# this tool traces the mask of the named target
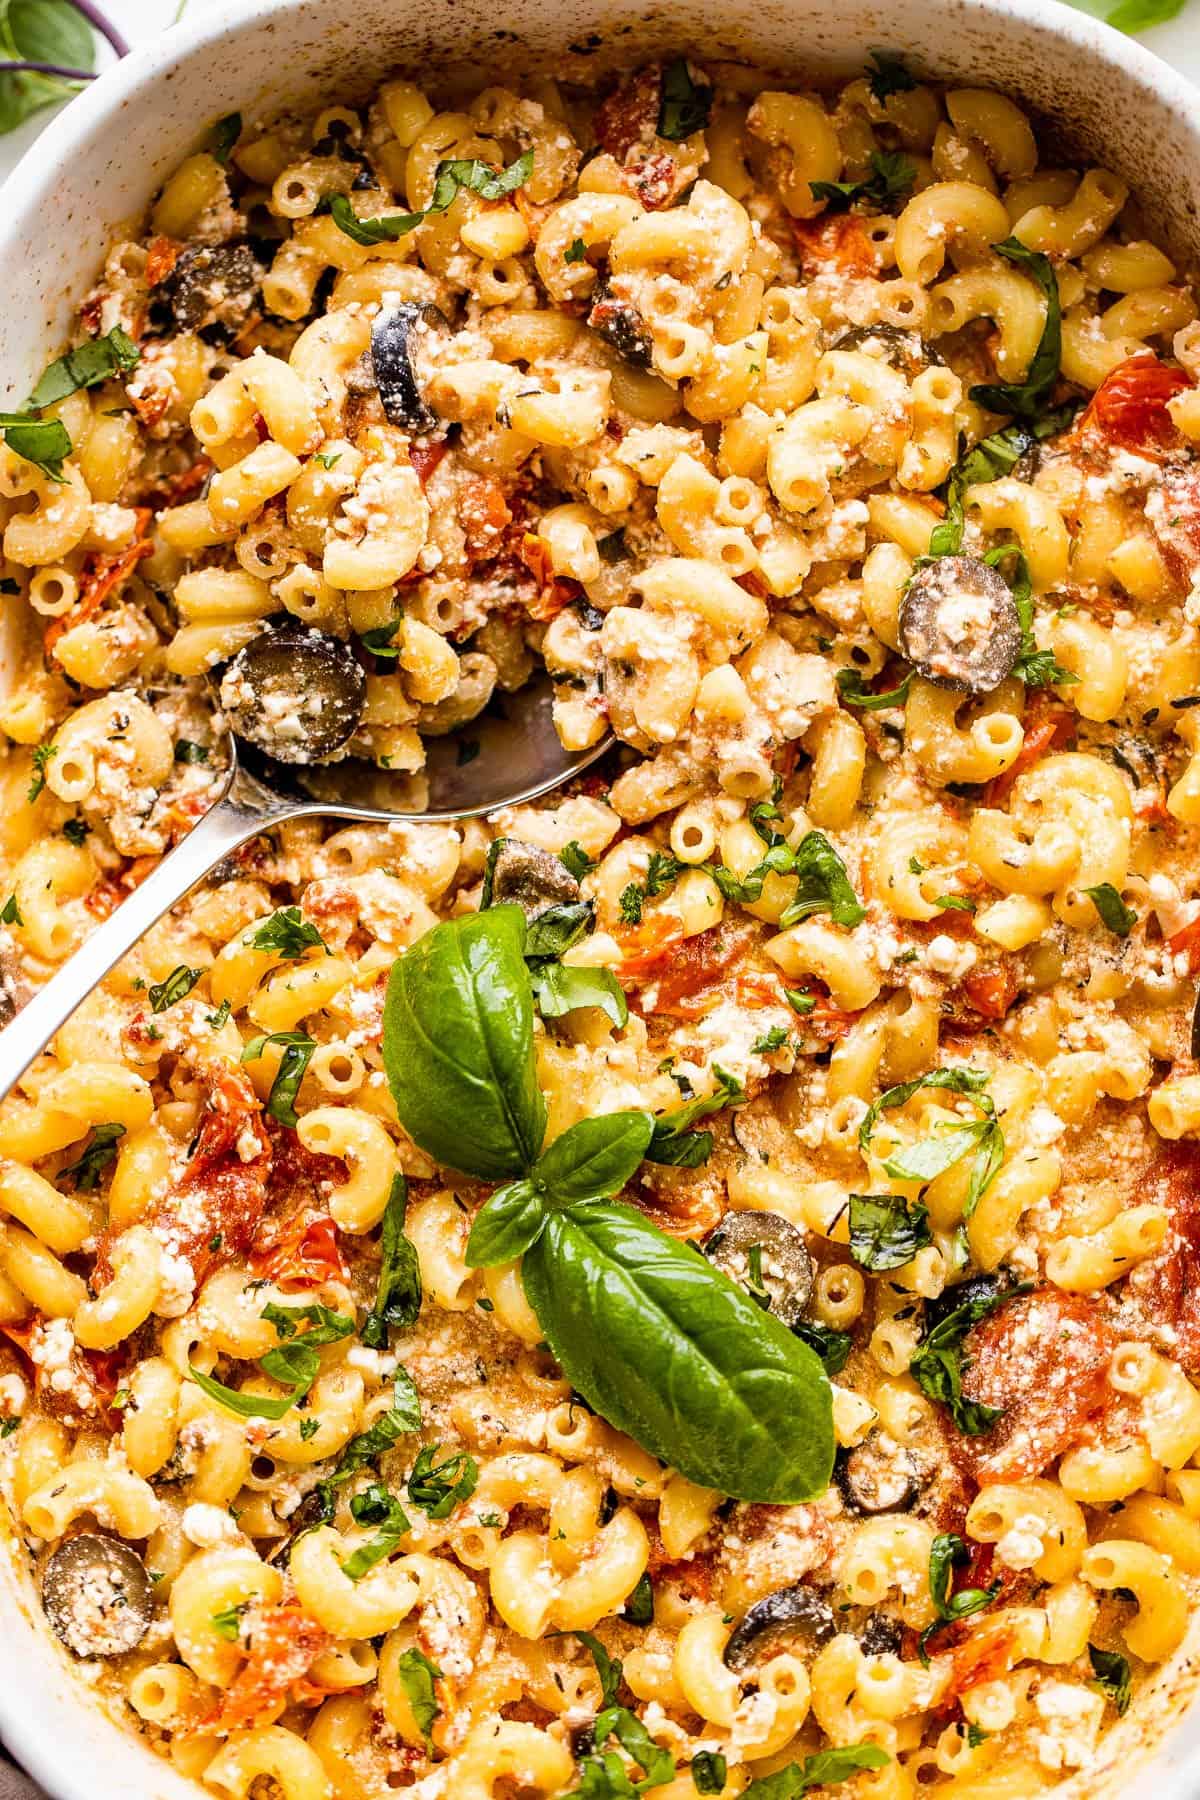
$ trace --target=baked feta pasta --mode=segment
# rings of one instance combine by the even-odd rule
[[[22,672],[1,704],[0,950],[9,1018],[218,799],[232,731],[282,760],[373,762],[419,810],[427,744],[549,676],[563,746],[605,755],[548,800],[457,823],[283,823],[226,860],[90,995],[0,1108],[0,1460],[11,1554],[92,1697],[186,1775],[228,1800],[659,1800],[1028,1796],[1095,1792],[1178,1673],[1200,1591],[1200,475],[1200,332],[1192,290],[1115,173],[1042,152],[1018,102],[977,88],[940,89],[884,51],[840,90],[678,57],[580,92],[547,80],[436,99],[404,79],[309,118],[222,118],[109,258],[68,349],[1,424],[2,587]],[[266,636],[284,673],[266,694],[238,660]],[[344,676],[334,714],[317,679],[286,682],[298,656]]]

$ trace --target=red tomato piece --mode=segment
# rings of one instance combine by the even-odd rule
[[[1083,438],[1101,437],[1108,445],[1152,458],[1181,443],[1181,436],[1167,409],[1167,401],[1193,384],[1183,371],[1169,366],[1147,351],[1124,361],[1102,382],[1082,415],[1079,428]]]

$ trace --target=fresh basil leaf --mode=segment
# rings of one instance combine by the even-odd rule
[[[407,1490],[410,1500],[433,1520],[442,1520],[448,1517],[457,1505],[469,1499],[478,1482],[478,1465],[467,1452],[456,1452],[437,1465],[435,1458],[441,1445],[435,1444],[421,1448],[408,1478]]]
[[[212,1399],[229,1411],[242,1417],[263,1417],[276,1420],[285,1416],[295,1403],[297,1396],[292,1394],[279,1398],[241,1392],[230,1388],[215,1378],[189,1364],[189,1376]]]
[[[404,1229],[407,1204],[407,1182],[402,1172],[394,1176],[382,1223],[380,1240],[381,1262],[375,1300],[360,1333],[361,1340],[368,1348],[381,1349],[387,1346],[389,1327],[406,1330],[416,1322],[421,1306],[422,1286],[419,1262],[415,1248]]]
[[[654,1606],[653,1589],[649,1574],[644,1572],[624,1603],[623,1616],[627,1622],[640,1626],[652,1624],[654,1616]]]
[[[941,1317],[924,1338],[910,1362],[909,1370],[923,1393],[947,1408],[957,1429],[966,1436],[981,1436],[998,1420],[1003,1409],[965,1398],[962,1387],[963,1365],[962,1346],[970,1329],[1023,1289],[998,1287],[988,1293],[976,1294]]]
[[[648,1111],[625,1111],[583,1119],[555,1139],[532,1170],[532,1179],[545,1192],[551,1204],[560,1205],[612,1198],[624,1188],[644,1159],[657,1123]]]
[[[137,344],[117,325],[104,336],[88,340],[49,365],[42,375],[26,403],[27,408],[44,409],[80,390],[90,388],[118,374],[132,371],[141,360]]]
[[[848,667],[838,670],[835,681],[843,701],[866,711],[872,711],[901,706],[906,702],[914,676],[910,670],[896,688],[882,693],[874,693],[864,687],[861,675],[857,669]]]
[[[312,1347],[332,1344],[354,1334],[354,1320],[318,1303],[308,1303],[293,1305],[270,1303],[262,1310],[260,1317],[274,1325],[280,1340],[285,1342],[297,1337],[298,1328],[301,1323],[309,1323],[313,1328],[299,1339]]]
[[[829,212],[847,211],[852,205],[864,203],[879,207],[886,207],[911,193],[917,174],[916,165],[900,152],[873,150],[869,156],[870,176],[858,182],[811,181],[809,185],[814,199],[825,201]]]
[[[24,921],[20,911],[14,890],[8,897],[0,913],[0,923],[7,925],[13,925],[24,926]]]
[[[437,925],[396,961],[390,975],[384,1013],[383,1050],[385,1068],[401,1124],[417,1144],[440,1163],[491,1182],[523,1176],[538,1156],[546,1128],[546,1106],[537,1081],[533,1042],[533,1009],[529,975],[524,962],[525,920],[519,907],[505,904]]]
[[[640,1718],[624,1707],[612,1705],[601,1710],[596,1717],[593,1729],[594,1742],[601,1748],[610,1735],[615,1735],[622,1747],[642,1768],[644,1777],[633,1791],[639,1795],[671,1781],[675,1773],[675,1762],[670,1752],[657,1744]],[[612,1771],[606,1767],[605,1772],[611,1779]],[[602,1760],[606,1766],[611,1759],[606,1757]],[[587,1793],[586,1781],[582,1793]],[[614,1792],[622,1794],[618,1787]]]
[[[117,1122],[96,1125],[86,1146],[78,1161],[58,1171],[61,1176],[73,1179],[78,1189],[85,1192],[95,1191],[104,1170],[116,1157],[118,1140],[125,1135],[126,1128]]]
[[[370,246],[397,240],[416,229],[426,218],[446,212],[461,189],[471,190],[487,201],[499,199],[519,188],[533,171],[534,152],[528,149],[508,168],[500,172],[479,159],[443,161],[436,167],[433,196],[428,205],[416,212],[371,218],[358,218],[347,196],[334,194],[329,201],[329,211],[338,229],[359,245]]]
[[[470,1268],[483,1268],[497,1266],[512,1262],[525,1253],[544,1227],[545,1207],[541,1192],[531,1181],[523,1179],[503,1186],[494,1193],[476,1216],[466,1245],[465,1260]]]
[[[1046,315],[1038,346],[1022,381],[1018,383],[981,384],[970,388],[970,400],[992,411],[1012,414],[1024,419],[1035,419],[1043,411],[1059,375],[1061,359],[1061,310],[1057,280],[1053,265],[1044,253],[1030,249],[1015,238],[1011,237],[993,246],[994,253],[1024,269],[1044,295],[1046,302]]]
[[[178,965],[163,982],[149,986],[148,995],[153,1013],[160,1013],[184,998],[202,977],[205,971],[201,968],[191,968],[185,965]]]
[[[700,1119],[727,1108],[746,1104],[747,1097],[744,1087],[736,1078],[714,1063],[712,1068],[718,1084],[713,1093],[687,1102],[679,1107],[655,1116],[652,1135],[645,1153],[645,1160],[671,1166],[696,1167],[707,1161],[713,1146],[712,1134],[708,1132],[692,1133],[689,1128]]]
[[[588,1651],[592,1658],[601,1684],[601,1709],[606,1709],[615,1705],[623,1674],[623,1665],[620,1659],[612,1657],[602,1643],[592,1632],[583,1630],[572,1630],[561,1634],[576,1638]]]
[[[725,1756],[715,1752],[702,1751],[694,1754],[690,1766],[693,1786],[697,1793],[705,1795],[719,1794],[724,1790],[727,1780],[727,1760]]]
[[[978,1146],[982,1135],[992,1128],[992,1120],[980,1119],[958,1123],[942,1121],[935,1125],[932,1135],[896,1152],[885,1160],[883,1167],[888,1176],[905,1181],[930,1182],[947,1170]]]
[[[1116,1652],[1109,1652],[1089,1643],[1088,1650],[1094,1678],[1091,1684],[1099,1688],[1113,1704],[1118,1716],[1124,1716],[1131,1702],[1131,1676],[1130,1665],[1124,1656]]]
[[[0,41],[5,57],[91,71],[95,60],[95,42],[90,22],[66,0],[11,0],[3,9]],[[31,71],[0,73],[0,135],[13,131],[40,108],[68,99],[81,90],[76,82]]]
[[[794,871],[798,878],[797,892],[780,918],[780,926],[785,928],[814,913],[828,911],[837,925],[852,928],[865,920],[866,910],[858,901],[841,858],[822,832],[813,830],[806,834],[795,852]]]
[[[766,877],[773,873],[789,876],[796,870],[798,852],[794,852],[784,839],[776,834],[770,847],[761,861],[742,878],[737,877],[722,865],[708,864],[701,865],[712,878],[725,899],[741,904],[754,904],[761,898]]]
[[[72,453],[73,445],[65,426],[59,419],[42,420],[23,413],[0,413],[0,431],[7,446],[17,455],[41,470],[51,480],[60,484],[63,480],[63,460]]]
[[[585,1007],[599,1007],[618,1030],[628,1023],[628,1005],[624,991],[613,971],[605,967],[588,967],[549,962],[530,969],[533,997],[539,1013],[544,1019],[556,1018]]]
[[[548,907],[527,924],[524,954],[527,959],[544,957],[557,958],[594,929],[595,917],[595,903],[590,901],[581,901],[569,904],[559,904]]]
[[[359,218],[348,198],[340,193],[329,196],[329,212],[337,228],[355,243],[365,247],[396,241],[416,229],[434,208],[407,213],[367,218]]]
[[[678,142],[708,127],[713,101],[713,88],[706,83],[698,85],[693,81],[685,58],[675,58],[663,69],[660,107],[656,134],[667,141]]]
[[[441,1712],[435,1697],[434,1682],[442,1677],[442,1671],[418,1649],[412,1648],[400,1653],[395,1661],[394,1668],[404,1690],[415,1722],[428,1743],[432,1727]]]
[[[910,1264],[918,1251],[933,1242],[926,1208],[918,1202],[910,1210],[903,1196],[891,1194],[851,1194],[849,1198],[849,1235],[852,1258],[862,1267],[873,1273],[881,1273]]]
[[[1083,888],[1083,892],[1091,899],[1101,920],[1110,931],[1123,938],[1128,936],[1137,919],[1137,914],[1125,905],[1117,889],[1111,883],[1105,882],[1096,886]]]
[[[831,1749],[808,1755],[801,1764],[793,1763],[775,1773],[753,1779],[742,1791],[741,1800],[798,1800],[814,1787],[835,1785],[860,1772],[882,1768],[891,1760],[889,1753],[875,1744],[860,1744]]]
[[[873,67],[868,70],[867,79],[873,97],[883,105],[895,93],[914,91],[918,84],[917,80],[905,66],[899,54],[883,49],[872,49],[869,53]]]
[[[827,1375],[831,1377],[841,1372],[848,1360],[852,1344],[852,1338],[848,1333],[840,1332],[818,1322],[801,1320],[796,1322],[791,1329],[814,1353],[822,1363]]]
[[[242,132],[242,116],[240,112],[234,112],[219,119],[213,128],[209,141],[208,151],[221,166],[226,166]]]
[[[300,1123],[295,1108],[295,1100],[316,1048],[316,1041],[303,1032],[293,1031],[259,1035],[249,1040],[243,1049],[241,1061],[245,1063],[259,1059],[268,1045],[275,1044],[284,1048],[266,1103],[267,1112],[285,1126],[294,1128]]]
[[[566,1377],[601,1416],[693,1481],[743,1499],[787,1503],[813,1497],[828,1486],[833,1456],[831,1401],[827,1378],[814,1354],[691,1246],[668,1238],[631,1207],[603,1201],[553,1211],[522,1264],[525,1292]]]
[[[342,1572],[353,1582],[357,1582],[379,1563],[385,1559],[411,1529],[411,1523],[401,1504],[380,1484],[373,1484],[350,1501],[350,1511],[356,1522],[379,1524],[380,1530],[366,1543],[361,1545],[340,1565]]]
[[[319,931],[314,925],[302,918],[299,907],[293,905],[276,911],[271,917],[261,923],[243,940],[247,947],[277,954],[285,960],[298,960],[310,948],[327,948]]]

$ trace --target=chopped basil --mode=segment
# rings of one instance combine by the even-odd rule
[[[1012,672],[1030,688],[1076,684],[1078,677],[1061,665],[1051,650],[1039,648],[1033,631],[1033,609],[1032,586],[1024,553],[1016,543],[1006,543],[987,551],[982,560],[990,566],[998,569],[1010,586],[1022,633],[1021,648]]]
[[[656,1116],[652,1137],[644,1155],[647,1161],[674,1166],[695,1167],[707,1162],[713,1147],[713,1136],[709,1131],[692,1132],[690,1128],[700,1119],[727,1108],[743,1105],[747,1100],[745,1089],[737,1079],[714,1062],[712,1068],[718,1084],[713,1093],[687,1102],[681,1106]]]
[[[240,1635],[242,1617],[247,1609],[248,1601],[237,1604],[233,1604],[211,1616],[210,1623],[213,1630],[222,1639],[231,1643],[237,1642]]]
[[[1023,1290],[998,1286],[988,1292],[972,1294],[971,1298],[946,1313],[927,1333],[910,1362],[910,1372],[925,1395],[947,1407],[957,1429],[965,1435],[976,1436],[985,1433],[1001,1415],[1002,1410],[964,1397],[962,1386],[963,1365],[962,1348],[968,1330]]]
[[[407,1491],[409,1499],[433,1520],[446,1519],[458,1504],[470,1498],[478,1482],[478,1467],[474,1459],[466,1452],[453,1453],[439,1464],[435,1460],[440,1444],[421,1448],[408,1478]]]
[[[1117,889],[1111,883],[1105,882],[1096,886],[1084,888],[1083,892],[1091,899],[1101,920],[1110,931],[1123,938],[1128,936],[1137,919],[1137,914],[1125,905]]]
[[[866,711],[872,711],[901,706],[905,703],[914,677],[912,671],[905,675],[897,687],[882,693],[873,693],[864,687],[860,672],[853,668],[842,668],[837,672],[836,683],[842,699],[848,704]]]
[[[880,1273],[902,1267],[911,1262],[919,1250],[933,1242],[926,1208],[918,1202],[910,1210],[903,1196],[886,1194],[851,1194],[849,1198],[849,1235],[852,1258],[862,1267],[873,1273]]]
[[[623,1615],[627,1622],[641,1626],[647,1625],[653,1622],[654,1611],[653,1588],[649,1574],[644,1572],[624,1603]]]
[[[352,1582],[356,1582],[387,1557],[411,1527],[411,1523],[399,1501],[380,1483],[374,1483],[350,1500],[350,1512],[356,1522],[376,1525],[380,1528],[368,1542],[360,1546],[340,1565],[342,1571]]]
[[[592,1658],[601,1686],[601,1709],[611,1707],[616,1703],[623,1674],[623,1665],[620,1659],[612,1657],[602,1643],[592,1632],[584,1630],[574,1630],[563,1634],[574,1637],[585,1647]]]
[[[784,989],[784,996],[790,1007],[800,1015],[810,1014],[816,1009],[816,996],[806,991],[795,989]]]
[[[869,54],[873,67],[866,73],[872,96],[883,105],[893,94],[912,91],[918,86],[917,79],[907,70],[899,54],[883,49],[872,49]]]
[[[25,413],[0,413],[0,431],[7,446],[17,455],[41,470],[49,479],[57,483],[64,482],[63,460],[72,453],[73,445],[65,426],[59,419],[42,420]]]
[[[848,1333],[840,1332],[819,1322],[802,1320],[791,1326],[792,1330],[820,1359],[828,1376],[835,1376],[846,1366],[852,1345],[852,1338]]]
[[[727,1758],[718,1752],[701,1751],[694,1754],[690,1766],[693,1786],[698,1794],[710,1795],[722,1793],[727,1783]]]
[[[582,263],[586,257],[586,246],[583,238],[575,237],[563,255],[563,262],[570,264]]]
[[[1044,253],[1029,249],[1016,238],[1011,237],[994,245],[993,252],[1024,269],[1046,298],[1046,314],[1039,343],[1022,381],[1018,383],[979,384],[971,388],[970,397],[975,403],[992,411],[1011,414],[1023,419],[1036,419],[1042,414],[1059,375],[1062,343],[1060,298],[1053,264]]]
[[[686,59],[677,57],[663,68],[660,107],[656,135],[668,141],[679,142],[708,126],[713,100],[713,89],[706,83],[698,85],[693,82]]]
[[[814,199],[825,201],[830,212],[847,211],[851,206],[865,203],[882,208],[908,196],[913,186],[917,173],[916,165],[901,152],[872,150],[869,156],[870,176],[858,182],[811,181],[809,185]]]
[[[421,1424],[420,1403],[416,1388],[406,1370],[398,1367],[393,1378],[393,1402],[388,1412],[375,1420],[368,1429],[352,1438],[345,1446],[332,1475],[321,1485],[329,1490],[332,1497],[332,1488],[347,1481],[361,1469],[373,1463],[402,1437],[419,1431]]]
[[[361,635],[360,641],[374,656],[384,659],[394,659],[399,657],[401,647],[395,640],[395,636],[403,621],[396,619],[382,626],[371,629]]]
[[[972,1615],[986,1608],[1001,1590],[999,1580],[987,1589],[970,1588],[951,1594],[950,1588],[954,1569],[970,1563],[970,1552],[964,1540],[955,1533],[942,1533],[935,1537],[931,1546],[929,1562],[929,1586],[937,1617],[923,1632],[920,1641],[920,1659],[928,1665],[927,1645],[930,1638],[944,1625]]]
[[[576,840],[571,840],[559,853],[559,859],[573,876],[578,880],[582,880],[596,865],[596,861],[585,852]]]
[[[956,910],[968,913],[974,913],[977,909],[976,902],[968,897],[960,895],[943,894],[936,897],[935,903],[941,910]]]
[[[24,921],[19,909],[14,890],[8,897],[0,913],[0,924],[24,926]]]
[[[226,1024],[232,1014],[232,1003],[227,997],[214,1013],[206,1015],[206,1021],[212,1029],[219,1030]]]
[[[342,232],[358,245],[371,246],[398,240],[418,227],[428,217],[446,212],[462,188],[475,193],[485,200],[498,200],[522,186],[533,170],[534,152],[528,149],[501,173],[479,159],[443,161],[437,165],[432,198],[425,208],[411,213],[359,219],[346,195],[336,194],[330,197],[329,210],[334,222]]]
[[[295,1394],[279,1398],[241,1392],[230,1388],[215,1378],[189,1364],[189,1375],[206,1394],[227,1410],[243,1417],[263,1417],[275,1420],[282,1418],[295,1405]]]
[[[628,1007],[624,991],[613,972],[609,968],[566,965],[556,961],[530,968],[534,1000],[540,1015],[545,1019],[555,1018],[584,1007],[599,1007],[618,1030],[628,1022]]]
[[[425,1739],[429,1742],[432,1725],[439,1715],[440,1709],[435,1699],[434,1682],[442,1676],[442,1670],[415,1647],[401,1652],[395,1661],[394,1669],[404,1689],[415,1723]]]
[[[407,1184],[403,1173],[398,1173],[393,1180],[381,1227],[381,1264],[374,1304],[359,1333],[363,1344],[378,1350],[387,1346],[389,1326],[407,1330],[417,1321],[422,1297],[422,1283],[416,1250],[404,1230],[407,1202]]]
[[[6,1439],[17,1431],[22,1421],[21,1416],[11,1416],[0,1420],[0,1440]]]
[[[866,916],[866,910],[857,899],[842,860],[827,838],[820,831],[808,831],[794,854],[794,872],[798,879],[797,892],[778,921],[783,929],[814,913],[828,911],[835,923],[847,928],[857,926]]]
[[[117,325],[104,336],[90,339],[50,364],[43,373],[26,403],[27,408],[44,409],[83,389],[89,389],[118,374],[130,372],[141,361],[137,344]]]
[[[888,1752],[873,1744],[861,1744],[830,1749],[807,1756],[801,1764],[792,1763],[774,1773],[753,1779],[742,1791],[741,1800],[798,1800],[814,1787],[838,1784],[863,1771],[883,1768],[891,1759]]]
[[[258,1035],[246,1043],[241,1056],[242,1063],[258,1060],[269,1044],[283,1045],[283,1052],[266,1103],[266,1111],[283,1125],[294,1128],[300,1123],[295,1108],[295,1100],[316,1048],[316,1041],[303,1032],[293,1031]]]
[[[181,739],[176,742],[174,749],[174,762],[187,765],[208,763],[209,751],[207,747],[191,740]]]
[[[126,1128],[118,1123],[97,1124],[83,1152],[77,1161],[59,1171],[60,1176],[72,1178],[80,1191],[89,1192],[96,1190],[102,1173],[116,1157],[118,1140],[125,1135]]]
[[[1131,1673],[1129,1663],[1122,1654],[1103,1650],[1092,1644],[1088,1644],[1088,1651],[1093,1673],[1092,1685],[1096,1686],[1113,1704],[1118,1716],[1124,1716],[1131,1702]]]
[[[178,965],[162,983],[151,985],[148,991],[152,1012],[160,1013],[184,998],[202,977],[205,972],[202,968],[191,968],[185,965]]]
[[[299,1432],[301,1441],[309,1441],[316,1435],[320,1428],[320,1420],[315,1416],[304,1417],[299,1422]]]
[[[261,1372],[292,1389],[288,1395],[276,1398],[233,1390],[213,1377],[189,1364],[190,1377],[216,1402],[240,1416],[279,1419],[308,1394],[320,1370],[319,1349],[353,1334],[354,1321],[316,1303],[296,1306],[269,1304],[260,1315],[275,1326],[281,1344],[260,1359]],[[312,1330],[297,1336],[298,1322],[311,1322]]]
[[[755,1040],[751,1046],[751,1053],[758,1055],[768,1055],[783,1047],[787,1043],[788,1033],[786,1028],[782,1026],[775,1026]]]
[[[277,953],[285,960],[298,960],[308,948],[326,948],[323,938],[315,926],[302,918],[299,907],[293,905],[276,911],[243,940],[247,946],[267,952]]]
[[[242,129],[242,116],[240,112],[235,112],[222,117],[213,128],[208,145],[209,152],[222,166],[227,166],[232,152],[240,136]]]
[[[66,820],[62,828],[63,834],[72,845],[80,847],[90,832],[90,826],[81,818],[76,817]]]

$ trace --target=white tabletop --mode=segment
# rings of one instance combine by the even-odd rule
[[[1200,0],[1186,0],[1181,15],[1168,23],[1139,34],[1139,41],[1200,85]],[[168,28],[179,15],[180,0],[99,0],[110,18],[132,43],[140,42]],[[47,107],[14,132],[0,138],[0,181],[10,172],[22,154],[55,117],[55,109]],[[1086,0],[1083,9],[1102,17],[1112,8],[1114,0]],[[212,0],[181,0],[188,17],[203,9]],[[101,47],[97,66],[104,67],[112,56],[106,45]]]

